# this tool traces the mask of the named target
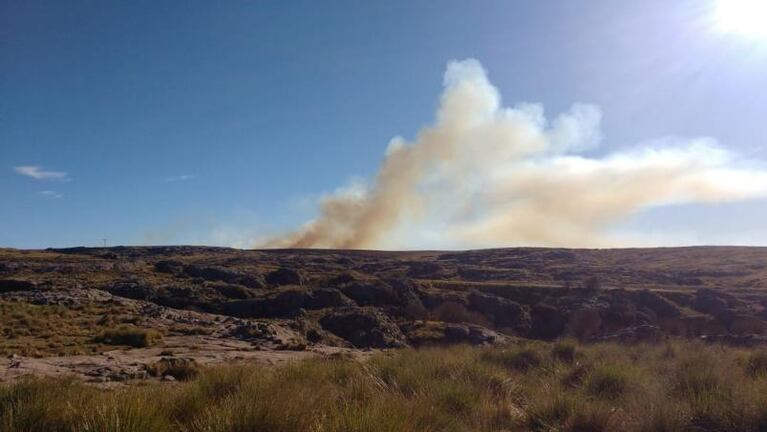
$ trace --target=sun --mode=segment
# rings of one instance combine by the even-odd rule
[[[718,0],[714,13],[717,26],[720,30],[729,33],[735,33],[751,37],[758,37],[767,39],[767,0]]]

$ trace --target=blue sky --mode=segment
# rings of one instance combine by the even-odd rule
[[[752,166],[767,160],[767,40],[718,31],[711,22],[715,1],[700,0],[615,2],[606,0],[518,1],[295,2],[35,1],[0,1],[0,191],[4,203],[0,218],[0,246],[27,247],[94,245],[107,238],[110,244],[236,244],[300,225],[317,214],[317,199],[356,178],[373,177],[392,136],[411,138],[434,118],[447,61],[474,57],[481,62],[506,103],[540,102],[551,115],[567,110],[574,103],[592,103],[601,107],[603,142],[591,152],[601,155],[661,136],[711,137]],[[718,243],[767,244],[767,199],[752,198],[734,203],[676,205],[637,212],[611,229],[637,232],[659,244]]]

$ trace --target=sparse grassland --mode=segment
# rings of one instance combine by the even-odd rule
[[[115,345],[139,347],[152,345],[160,336],[156,331],[142,329],[138,325],[141,318],[117,305],[93,305],[81,306],[39,305],[22,302],[0,301],[0,355],[5,356],[16,354],[26,356],[39,357],[57,355],[78,355],[95,353],[108,349],[113,349]]]
[[[486,431],[509,430],[552,431],[763,431],[767,426],[767,378],[764,351],[732,348],[688,342],[633,346],[530,343],[505,349],[459,347],[396,351],[376,356],[365,362],[336,359],[311,360],[276,368],[245,366],[208,369],[186,382],[173,385],[152,384],[107,391],[71,380],[46,381],[33,379],[0,388],[0,431],[179,431],[204,432],[267,431]]]

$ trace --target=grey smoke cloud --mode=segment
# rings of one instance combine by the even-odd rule
[[[412,142],[398,136],[391,140],[378,173],[367,183],[350,185],[322,198],[317,217],[296,231],[271,239],[259,247],[365,248],[482,247],[518,245],[560,246],[608,246],[620,241],[607,235],[608,228],[637,212],[650,207],[688,203],[717,203],[767,196],[767,171],[742,165],[733,155],[709,138],[686,139],[668,138],[643,143],[633,148],[599,157],[584,156],[584,151],[596,148],[601,141],[599,107],[582,103],[548,121],[540,104],[523,104],[503,108],[498,90],[491,84],[481,64],[473,59],[449,62],[444,79],[444,88],[434,123],[420,131]]]

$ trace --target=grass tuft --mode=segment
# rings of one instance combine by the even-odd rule
[[[562,349],[554,345],[532,344],[504,349],[456,347],[396,351],[377,355],[364,362],[335,359],[314,359],[277,367],[246,365],[205,369],[173,357],[150,367],[156,376],[175,375],[180,382],[171,386],[158,383],[104,390],[69,379],[27,379],[8,385],[0,385],[0,432],[35,431],[70,432],[110,431],[189,432],[300,431],[445,432],[516,430],[525,431],[622,431],[633,432],[701,430],[759,432],[767,429],[767,377],[758,366],[763,356],[759,350],[725,348],[672,340],[674,356],[668,357],[669,344],[628,347],[610,344],[574,345],[577,361],[569,362],[570,355],[553,354]]]
[[[129,325],[124,325],[116,328],[104,330],[101,334],[96,337],[96,342],[109,345],[123,345],[137,348],[141,348],[153,346],[162,340],[162,335],[158,332],[154,330],[140,328]]]

